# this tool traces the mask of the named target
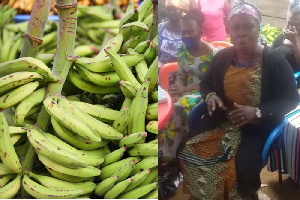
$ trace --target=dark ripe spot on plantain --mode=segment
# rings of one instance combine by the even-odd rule
[[[30,75],[29,78],[33,77],[35,75]]]
[[[37,70],[38,68],[39,67],[34,67],[34,70]]]
[[[9,78],[13,78],[13,75],[10,75]]]
[[[111,47],[107,47],[107,49],[111,49]]]
[[[37,148],[37,150],[42,150],[39,148]]]
[[[17,82],[20,83],[22,81],[20,80]]]
[[[5,80],[6,80],[6,78],[2,79]]]
[[[7,152],[4,153],[4,158],[6,158]]]
[[[28,66],[29,70],[30,69],[34,68],[32,66]]]
[[[8,95],[4,98],[3,102],[5,103],[7,98],[10,96]]]
[[[117,127],[120,127],[120,123],[118,123]]]
[[[56,149],[61,150],[61,148],[59,147]]]
[[[91,142],[84,142],[87,144],[91,144]]]

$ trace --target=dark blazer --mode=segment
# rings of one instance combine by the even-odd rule
[[[270,51],[268,47],[265,47],[263,53],[262,67],[261,104],[259,107],[262,113],[262,119],[258,125],[246,125],[241,128],[241,142],[237,151],[236,158],[236,167],[240,174],[246,178],[251,179],[257,179],[262,168],[261,157],[262,149],[267,137],[276,125],[280,123],[284,116],[286,114],[297,106],[299,101],[299,97],[294,77],[292,68],[282,55],[282,54],[275,50]],[[208,70],[200,84],[200,91],[204,99],[208,93],[215,92],[224,101],[226,101],[224,93],[224,76],[236,55],[236,51],[234,47],[230,47],[219,51],[215,57],[214,57]],[[226,117],[224,111],[218,110],[214,112],[213,117],[206,116],[215,124],[220,124]]]

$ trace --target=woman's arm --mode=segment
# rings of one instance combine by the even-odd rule
[[[298,65],[300,65],[300,42],[298,38],[298,42],[293,44],[294,46],[294,52],[295,58],[297,62]]]
[[[299,96],[296,85],[292,68],[283,56],[282,54],[277,51],[273,51],[269,53],[267,60],[268,64],[268,74],[265,74],[265,76],[270,76],[269,78],[270,82],[268,87],[269,91],[262,91],[273,97],[273,99],[259,106],[262,114],[262,120],[266,122],[272,122],[279,123],[286,114],[296,107],[299,101]]]

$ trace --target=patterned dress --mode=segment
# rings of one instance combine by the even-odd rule
[[[170,161],[176,157],[176,151],[180,142],[182,137],[188,132],[188,128],[187,123],[188,119],[188,115],[191,109],[198,103],[202,100],[202,99],[198,90],[186,93],[175,102],[174,101],[173,114],[170,120],[160,132],[160,137],[162,140],[162,146],[159,147],[159,158],[163,161]],[[208,66],[211,61],[212,57],[216,54],[217,50],[216,48],[207,54],[199,57],[195,57],[189,54],[184,44],[178,49],[178,67],[177,76],[181,76],[186,77],[187,81],[187,86],[196,85],[200,85],[200,80],[202,76],[206,71]]]
[[[230,122],[232,121],[227,120],[218,127],[210,131],[204,132],[188,140],[179,156],[180,160],[180,167],[183,174],[184,192],[191,194],[195,198],[203,200],[224,200],[226,199],[235,200],[246,199],[240,197],[237,192],[236,185],[236,180],[235,157],[240,141],[240,129]],[[257,106],[260,104],[261,90],[261,64],[257,64],[257,65],[245,68],[230,66],[224,77],[224,83],[225,97],[228,103],[225,106],[227,107],[228,113],[232,111],[234,102],[241,105]]]

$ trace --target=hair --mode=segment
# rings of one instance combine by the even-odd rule
[[[291,17],[292,15],[296,15],[300,14],[300,6],[298,5],[294,7],[291,11]]]
[[[194,20],[195,20],[199,27],[202,27],[205,18],[203,12],[202,14],[201,10],[197,9],[191,9],[185,13],[187,14],[183,16],[182,21],[183,22]]]

